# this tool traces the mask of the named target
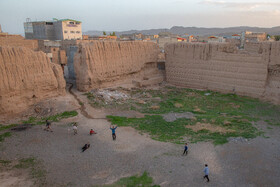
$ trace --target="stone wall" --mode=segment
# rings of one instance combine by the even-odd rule
[[[275,42],[271,43],[265,42],[266,43],[251,44],[252,48],[250,48],[250,43],[244,48],[250,50],[238,50],[234,44],[193,44],[183,43],[169,44],[165,46],[166,58],[166,72],[167,82],[171,83],[175,85],[193,88],[206,89],[223,92],[249,96],[254,97],[261,98],[272,101],[276,103],[280,103],[280,82],[279,78],[280,52],[280,42]]]
[[[49,58],[42,52],[36,52],[31,50],[27,48],[17,47],[0,47],[0,115],[5,114],[15,114],[20,112],[24,110],[28,107],[46,98],[65,94],[65,81],[63,77],[63,73],[60,65],[55,64],[50,62]]]
[[[93,88],[98,88],[111,86],[115,86],[121,84],[132,84],[134,83],[141,86],[159,83],[163,81],[163,75],[157,68],[157,61],[159,52],[159,48],[155,43],[149,42],[122,42],[106,41],[104,42],[97,41],[91,42],[80,43],[75,56],[74,63],[77,87],[80,91],[87,91]]]

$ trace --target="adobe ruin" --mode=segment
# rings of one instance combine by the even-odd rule
[[[263,99],[280,104],[280,42],[247,43],[244,50],[240,50],[233,44],[204,44],[172,43],[165,45],[165,67],[163,66],[164,54],[160,52],[159,48],[155,43],[131,41],[129,42],[76,40],[55,42],[51,41],[39,42],[35,40],[24,40],[18,36],[0,37],[0,106],[0,114],[17,113],[46,98],[65,94],[65,79],[75,79],[78,91],[88,91],[95,88],[100,88],[122,86],[135,86],[140,87],[159,84],[166,80],[170,84],[189,88],[206,89],[228,93],[234,93]]]
[[[280,104],[280,42],[266,42],[262,43],[247,43],[244,50],[237,49],[234,44],[193,44],[183,43],[169,44],[165,46],[166,58],[166,74],[167,82],[179,86],[200,89],[205,89],[227,93],[234,93],[241,95],[268,100],[275,103]]]

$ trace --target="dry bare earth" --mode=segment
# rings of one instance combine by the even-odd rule
[[[16,132],[11,138],[7,138],[1,145],[0,159],[15,159],[33,156],[42,161],[47,173],[48,186],[57,186],[61,185],[70,186],[89,186],[99,184],[107,184],[115,182],[120,178],[148,171],[154,179],[155,183],[164,186],[277,186],[280,178],[280,148],[279,144],[280,138],[280,131],[279,127],[265,128],[263,124],[259,124],[270,138],[259,137],[247,142],[231,142],[224,145],[215,147],[210,143],[201,143],[191,144],[189,153],[186,157],[181,155],[183,150],[182,146],[169,143],[158,142],[151,139],[146,135],[141,135],[136,131],[129,127],[119,127],[117,130],[117,141],[112,141],[111,134],[109,127],[110,123],[103,119],[89,119],[80,114],[76,117],[67,119],[53,125],[54,133],[43,131],[41,126],[36,126],[28,130],[20,132]],[[208,163],[210,170],[210,184],[203,180],[203,168],[205,163]],[[78,121],[78,135],[74,136],[71,127],[66,124],[73,121]],[[81,154],[81,148],[86,142],[90,142],[92,147],[88,150]],[[92,128],[99,133],[93,136],[89,136],[89,130]],[[97,117],[92,109],[87,109],[88,113],[92,116]],[[78,94],[87,107],[86,101]],[[105,115],[100,112],[99,117]],[[1,172],[0,177],[6,174]]]

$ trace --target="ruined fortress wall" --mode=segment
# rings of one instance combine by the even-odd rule
[[[183,43],[169,44],[165,46],[166,58],[166,70],[167,82],[180,86],[218,91],[230,93],[236,93],[242,95],[267,99],[271,101],[275,101],[279,100],[279,72],[274,71],[274,77],[272,73],[268,73],[270,65],[279,63],[279,43],[274,43],[261,43],[257,45],[254,45],[254,49],[249,51],[245,50],[239,50],[232,44],[193,44]]]
[[[270,45],[266,46],[267,51],[266,58],[268,62],[268,78],[266,88],[265,98],[274,102],[280,104],[280,42],[272,42]]]
[[[149,82],[158,83],[163,80],[163,76],[157,68],[157,60],[159,52],[159,48],[155,43],[149,42],[127,42],[105,41],[106,42],[97,41],[95,42],[80,43],[74,60],[77,88],[82,91],[86,91],[93,88],[97,88],[117,85],[118,84],[127,83],[135,81],[140,84]]]
[[[58,65],[50,62],[49,58],[42,52],[36,52],[27,48],[17,47],[0,47],[0,115],[5,114],[13,114],[18,113],[24,110],[29,106],[34,104],[46,98],[65,94],[65,85],[66,85],[61,67]]]
[[[33,50],[37,50],[38,48],[38,41],[36,40],[25,40],[24,37],[23,37],[19,35],[11,35],[5,34],[7,35],[0,35],[0,46],[4,46],[17,47],[25,47]]]

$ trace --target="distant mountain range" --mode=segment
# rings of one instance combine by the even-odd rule
[[[235,34],[238,34],[246,30],[246,31],[259,32],[266,32],[267,34],[274,35],[280,35],[280,26],[269,28],[254,27],[244,26],[237,27],[219,28],[213,28],[193,27],[189,27],[175,26],[169,29],[160,29],[140,30],[132,30],[128,31],[116,32],[116,35],[128,34],[139,33],[150,35],[154,35],[159,33],[162,32],[169,32],[175,34],[182,35],[186,34],[200,36],[208,36],[210,35],[223,36]],[[103,34],[103,31],[96,31],[92,30],[94,31],[88,31],[83,33],[83,34],[90,35],[96,35],[98,36]],[[111,33],[109,32],[111,31],[106,31],[107,34]]]

